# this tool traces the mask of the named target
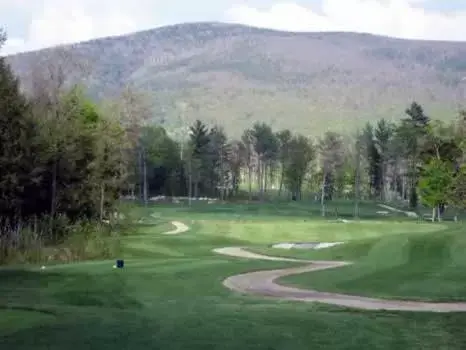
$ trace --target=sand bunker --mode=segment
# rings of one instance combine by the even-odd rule
[[[314,249],[316,250],[328,248],[343,244],[345,242],[303,242],[299,243],[280,243],[272,245],[273,248],[288,249]]]

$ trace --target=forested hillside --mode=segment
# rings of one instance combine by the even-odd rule
[[[315,136],[327,130],[343,131],[383,117],[389,120],[400,120],[407,101],[415,100],[425,106],[431,117],[446,120],[457,116],[458,104],[466,97],[466,43],[401,40],[364,34],[344,33],[291,33],[218,23],[194,23],[169,26],[124,36],[95,40],[62,48],[75,64],[69,67],[69,74],[84,84],[93,97],[101,98],[114,96],[127,84],[144,93],[151,109],[150,118],[170,130],[192,123],[198,118],[210,125],[217,124],[224,126],[230,136],[240,137],[243,129],[251,127],[255,121],[267,123],[276,129],[286,128]],[[8,57],[8,61],[26,84],[31,78],[31,67],[43,65],[57,54],[56,48]]]

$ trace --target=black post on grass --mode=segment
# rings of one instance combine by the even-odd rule
[[[120,259],[116,260],[116,266],[117,268],[122,269],[124,266],[124,260]]]

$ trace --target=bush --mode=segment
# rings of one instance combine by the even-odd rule
[[[82,220],[71,224],[65,216],[58,216],[52,220],[48,217],[34,218],[28,222],[20,221],[13,224],[7,219],[0,219],[0,263],[29,263],[64,262],[99,259],[105,259],[115,257],[120,253],[121,249],[119,231],[112,225]]]

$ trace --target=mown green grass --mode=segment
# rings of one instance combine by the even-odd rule
[[[4,334],[13,333],[19,330],[35,327],[46,324],[53,323],[55,320],[53,313],[40,310],[31,309],[25,308],[5,308],[0,310],[0,328]]]
[[[291,266],[296,264],[262,261],[253,261],[224,257],[211,253],[212,248],[224,246],[252,246],[259,249],[275,239],[292,238],[300,241],[312,234],[318,239],[322,235],[353,238],[352,249],[340,247],[316,254],[337,257],[344,254],[354,260],[376,262],[383,269],[394,261],[401,261],[407,245],[401,244],[407,237],[417,243],[405,263],[417,264],[430,256],[444,256],[436,252],[437,242],[429,241],[429,237],[453,236],[448,245],[452,256],[460,263],[464,244],[456,237],[462,234],[447,227],[435,226],[440,232],[432,232],[432,226],[418,226],[417,234],[402,230],[414,230],[415,222],[397,217],[386,219],[387,223],[350,223],[331,223],[318,217],[318,207],[299,205],[203,205],[191,208],[159,205],[143,210],[149,220],[128,232],[124,242],[126,267],[122,270],[112,268],[113,261],[107,261],[51,266],[44,270],[34,267],[20,270],[7,268],[0,270],[0,319],[10,319],[0,323],[0,348],[16,350],[23,349],[171,349],[294,349],[464,349],[466,345],[466,315],[358,311],[310,303],[286,302],[232,293],[220,284],[226,276],[248,271]],[[163,236],[161,232],[171,228],[168,222],[172,219],[183,221],[193,228],[181,236]],[[446,266],[437,272],[447,281],[457,277],[459,285],[466,285],[461,275],[462,267]],[[394,270],[389,280],[408,283],[412,276],[397,277]],[[340,277],[346,282],[352,281],[340,272],[327,283],[334,286]],[[368,218],[375,217],[373,205],[368,204],[363,207]],[[364,280],[365,275],[357,276],[352,274],[360,278],[357,284],[370,288],[371,283]],[[350,215],[351,206],[341,203],[342,215]],[[377,233],[361,230],[364,225],[373,226]],[[440,286],[424,295],[434,298]],[[153,212],[159,213],[158,219],[147,215]],[[453,290],[446,285],[445,297]],[[422,285],[411,286],[412,293]],[[445,251],[446,243],[437,250]],[[371,271],[377,274],[378,266]],[[400,257],[393,256],[397,250]]]
[[[404,233],[409,232],[413,234],[416,233],[438,231],[438,227],[428,224],[412,222],[392,222],[389,224],[382,222],[373,222],[367,221],[343,223],[337,222],[330,222],[326,220],[289,220],[285,222],[282,220],[274,220],[270,221],[237,222],[213,221],[209,221],[207,226],[203,234],[213,235],[217,232],[226,237],[243,240],[253,244],[261,243],[265,244],[283,242],[306,242],[323,241],[327,242],[346,241]]]
[[[337,269],[284,277],[278,283],[288,284],[325,291],[371,296],[394,299],[447,301],[452,300],[466,300],[466,277],[463,272],[466,268],[466,257],[464,253],[466,246],[466,237],[463,225],[452,226],[450,229],[416,235],[409,231],[404,234],[383,237],[376,239],[366,239],[319,251],[293,249],[288,251],[282,249],[266,248],[252,248],[252,250],[265,254],[300,258],[304,259],[343,260],[354,261],[353,265]],[[430,224],[434,228],[438,225]]]

